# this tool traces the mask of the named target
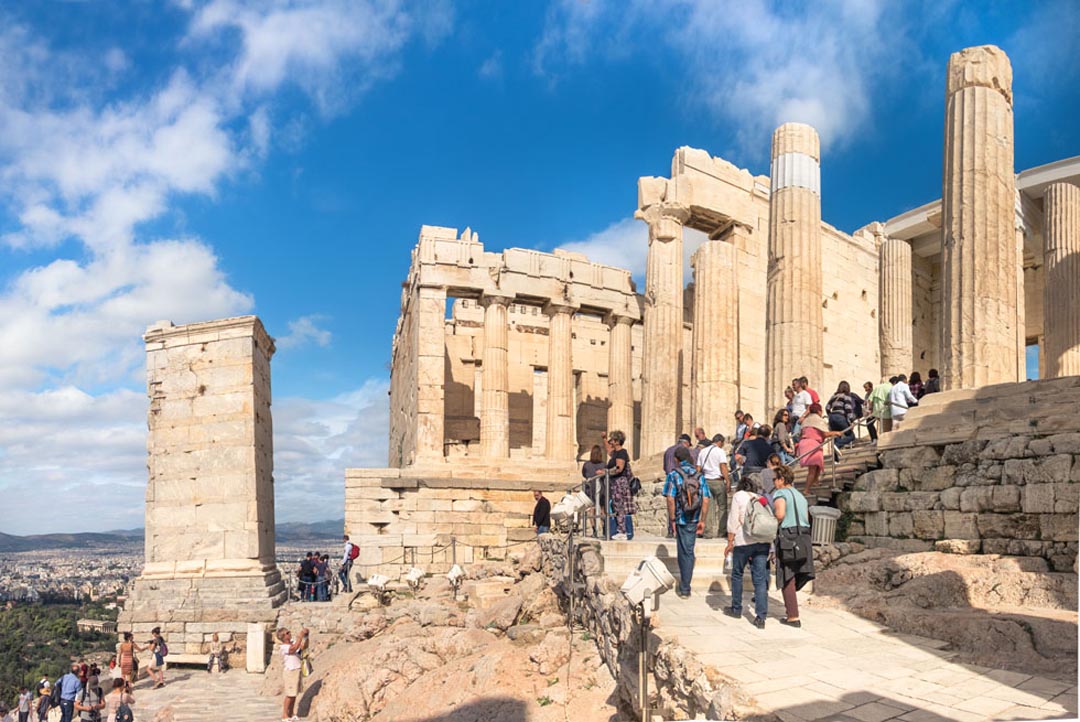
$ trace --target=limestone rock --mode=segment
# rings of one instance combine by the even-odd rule
[[[552,674],[564,665],[569,659],[570,655],[569,634],[564,632],[549,632],[542,642],[529,650],[529,657],[537,666],[542,675]]]

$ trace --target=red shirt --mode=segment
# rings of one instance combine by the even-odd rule
[[[812,402],[816,404],[820,404],[820,398],[817,392],[810,388],[806,388],[807,393],[811,396]]]

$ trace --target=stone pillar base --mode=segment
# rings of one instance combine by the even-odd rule
[[[234,666],[245,657],[249,623],[273,623],[277,619],[277,608],[286,602],[287,591],[277,568],[260,574],[244,576],[160,579],[139,577],[135,582],[118,618],[118,632],[133,632],[137,642],[143,643],[150,638],[150,629],[160,626],[172,654],[208,654],[209,644],[214,633],[228,646],[237,650],[233,655]]]

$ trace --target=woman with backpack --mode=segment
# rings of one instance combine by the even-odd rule
[[[115,679],[112,683],[112,690],[105,698],[105,705],[102,718],[103,722],[130,722],[134,719],[131,708],[135,701],[129,684],[124,679]]]
[[[728,617],[742,618],[742,600],[743,576],[746,565],[750,564],[752,581],[754,589],[755,627],[764,629],[768,606],[768,562],[771,550],[771,540],[775,538],[776,525],[767,501],[759,495],[753,477],[746,475],[739,480],[736,493],[732,496],[731,509],[727,524],[727,545],[724,557],[732,557],[731,582],[732,603],[723,610]]]
[[[152,639],[148,642],[147,647],[151,654],[151,660],[148,666],[148,672],[151,678],[155,682],[154,689],[165,686],[164,671],[164,658],[168,653],[168,647],[161,633],[160,627],[156,627],[151,630],[152,635]]]
[[[776,581],[784,599],[786,618],[781,620],[781,624],[794,627],[801,627],[796,592],[815,576],[814,571],[810,525],[807,500],[793,485],[794,477],[790,467],[781,466],[776,469],[775,490],[772,498],[775,516],[779,523],[778,535],[775,543],[776,561]]]

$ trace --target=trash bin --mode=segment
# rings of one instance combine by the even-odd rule
[[[837,521],[841,515],[841,511],[836,508],[825,506],[810,506],[809,511],[811,519],[812,541],[813,545],[821,545],[834,543],[835,539]]]

